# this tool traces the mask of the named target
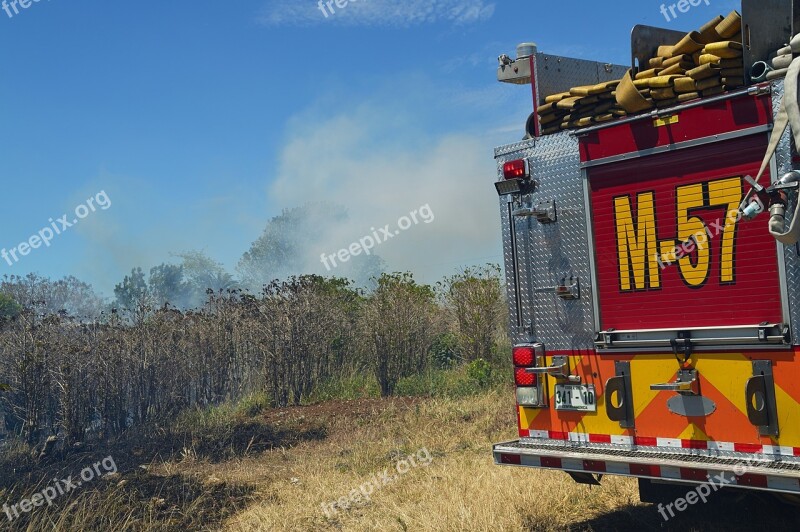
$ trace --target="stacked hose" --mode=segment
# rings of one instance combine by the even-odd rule
[[[734,10],[727,17],[719,16],[710,21],[697,31],[691,32],[673,46],[660,46],[653,58],[648,61],[647,70],[643,70],[634,75],[629,72],[623,80],[618,91],[618,103],[630,114],[654,108],[668,107],[698,98],[713,96],[744,85],[743,48],[741,42],[741,16]]]
[[[772,59],[768,61],[761,61],[754,64],[751,69],[751,80],[756,83],[781,79],[785,78],[795,54],[800,53],[800,46],[790,44],[776,51]],[[793,43],[797,40],[797,36],[792,42]]]
[[[672,106],[698,98],[716,95],[745,85],[741,36],[742,18],[736,10],[725,17],[719,16],[710,21],[697,31],[689,33],[679,42],[672,46],[660,46],[653,58],[648,61],[647,68],[635,74],[629,71],[623,79],[590,86],[575,87],[566,92],[547,96],[537,112],[543,135],[548,135],[564,130],[581,128],[652,109]],[[529,134],[533,134],[531,126],[537,115],[532,115],[528,127]]]
[[[623,111],[617,106],[614,90],[620,81],[611,81],[595,85],[574,87],[567,92],[550,95],[545,98],[545,104],[538,109],[539,119],[545,135],[555,133],[562,130],[579,128],[611,120],[616,116],[625,115]]]

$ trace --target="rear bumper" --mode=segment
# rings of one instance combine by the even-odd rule
[[[552,469],[573,473],[606,474],[660,480],[679,483],[696,484],[708,483],[719,488],[726,487],[796,494],[800,494],[800,461],[777,455],[738,453],[727,453],[716,456],[694,453],[690,450],[682,452],[646,449],[615,445],[592,445],[546,440],[519,440],[497,444],[493,448],[494,462],[499,465]]]

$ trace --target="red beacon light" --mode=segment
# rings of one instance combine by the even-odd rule
[[[503,168],[503,180],[496,182],[495,184],[498,194],[502,196],[528,194],[534,191],[535,185],[531,180],[531,175],[529,163],[526,159],[519,159],[504,163]]]
[[[503,168],[504,180],[517,179],[529,179],[530,175],[527,160],[523,159],[519,159],[505,163]]]

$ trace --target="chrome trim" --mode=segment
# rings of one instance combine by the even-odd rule
[[[595,240],[593,225],[593,210],[591,200],[590,188],[588,178],[588,172],[584,169],[581,170],[586,213],[587,236],[588,240],[587,245],[590,271],[591,275],[590,283],[592,294],[592,302],[594,310],[594,330],[597,331],[601,329],[600,307],[599,296],[599,288],[597,279],[596,254],[597,250],[594,244]]]

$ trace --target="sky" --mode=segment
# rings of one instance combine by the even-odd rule
[[[536,41],[541,52],[621,64],[629,63],[630,29],[637,23],[688,31],[737,7],[737,1],[707,0],[668,22],[657,0],[588,1],[367,0],[333,3],[333,13],[313,0],[157,1],[21,0],[30,6],[0,10],[0,163],[4,197],[0,249],[17,249],[17,261],[0,259],[0,276],[33,272],[57,278],[70,274],[89,282],[106,295],[136,265],[148,269],[163,262],[178,262],[174,254],[201,249],[231,271],[271,218],[287,209],[313,202],[339,204],[350,213],[346,223],[320,220],[327,242],[319,254],[332,254],[425,205],[436,218],[413,225],[376,248],[391,271],[412,271],[423,282],[433,282],[463,266],[502,261],[493,147],[520,140],[531,105],[529,88],[496,82],[497,55],[513,53],[518,42]],[[20,255],[19,243],[35,244],[40,246]]]

